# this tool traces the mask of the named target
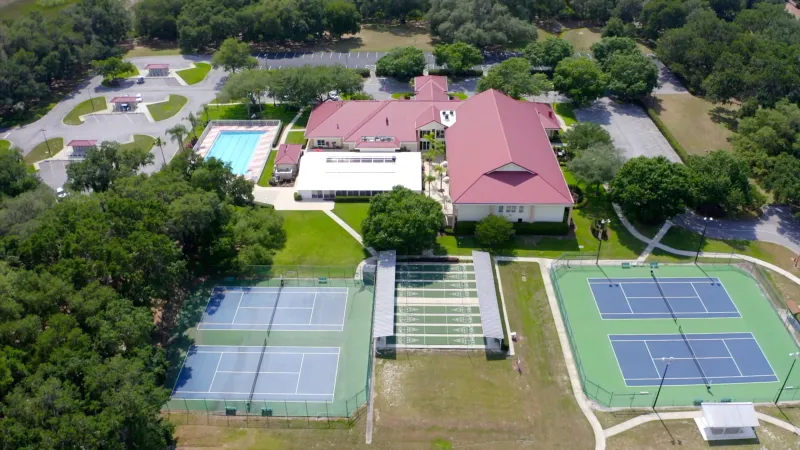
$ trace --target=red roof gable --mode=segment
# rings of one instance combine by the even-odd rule
[[[561,129],[560,123],[558,121],[556,114],[553,109],[549,104],[545,103],[540,103],[536,102],[538,103],[533,103],[536,109],[540,116],[540,119],[545,129]]]
[[[448,86],[447,77],[441,76],[422,76],[414,78],[414,84],[416,93],[415,98],[417,100],[442,101],[447,101],[450,99],[448,93]]]
[[[446,138],[451,188],[450,192],[453,203],[572,204],[572,198],[535,104],[530,102],[514,100],[494,90],[489,90],[468,99],[459,109],[457,122],[446,132]],[[514,171],[495,171],[511,164],[523,169]]]
[[[97,142],[96,140],[71,140],[67,145],[67,146],[74,147],[89,147],[96,146]]]
[[[118,96],[120,97],[115,97],[111,99],[110,103],[132,103],[137,101],[137,98],[134,96]]]
[[[302,150],[302,145],[298,144],[282,144],[278,147],[276,158],[274,164],[298,164]]]

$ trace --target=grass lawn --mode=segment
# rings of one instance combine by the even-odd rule
[[[560,37],[565,40],[571,43],[577,52],[589,52],[592,45],[601,40],[601,29],[577,28],[563,32]]]
[[[29,15],[32,12],[36,11],[42,14],[45,18],[52,19],[56,18],[64,9],[78,2],[78,0],[66,0],[51,3],[58,3],[53,6],[42,6],[46,3],[35,0],[19,0],[8,2],[9,1],[0,2],[0,17],[3,20],[11,20]]]
[[[212,68],[211,64],[199,62],[195,63],[195,67],[193,68],[177,71],[177,75],[181,77],[187,84],[192,85],[200,82],[204,80]]]
[[[0,151],[6,150],[10,148],[11,146],[11,142],[7,140],[0,140]]]
[[[650,449],[659,449],[705,450],[711,448],[722,450],[735,450],[787,449],[795,447],[797,442],[797,435],[765,422],[761,422],[761,426],[755,430],[759,439],[753,440],[734,440],[710,446],[701,436],[694,420],[668,420],[663,422],[654,421],[643,424],[623,433],[608,438],[606,444],[607,450]],[[679,444],[672,444],[673,439],[677,440]]]
[[[462,92],[451,92],[447,94],[458,99],[462,100],[466,100],[470,97],[468,95]]]
[[[80,103],[71,111],[67,114],[63,120],[64,123],[68,125],[80,125],[84,122],[79,117],[93,112],[102,111],[107,109],[107,103],[105,97],[95,97]]]
[[[351,227],[363,236],[361,225],[363,221],[367,216],[369,206],[369,202],[361,202],[359,203],[335,203],[333,212],[347,223]]]
[[[722,149],[731,150],[731,145],[727,140],[733,133],[732,128],[735,127],[737,106],[729,105],[716,105],[702,98],[687,94],[663,94],[654,96],[653,108],[672,134],[688,153],[702,155],[711,150]]]
[[[27,155],[23,156],[26,163],[31,164],[52,157],[64,148],[64,139],[59,137],[60,138],[53,138],[39,144],[35,147]]]
[[[269,187],[269,180],[271,179],[274,168],[275,158],[276,160],[277,151],[271,151],[267,161],[265,167],[257,184],[263,187]]]
[[[368,252],[350,235],[322,211],[279,211],[285,222],[284,227],[287,234],[287,243],[277,254],[274,259],[274,265],[307,265],[354,266],[369,256]]]
[[[554,108],[555,112],[562,118],[567,126],[571,126],[578,123],[578,119],[576,118],[573,105],[569,103],[555,103]]]
[[[295,123],[292,128],[295,129],[304,129],[307,125],[313,108],[309,105],[303,112]]]
[[[122,144],[120,147],[124,149],[137,148],[149,151],[153,148],[155,142],[154,138],[148,135],[144,135],[134,134],[133,137],[134,141],[130,143]]]
[[[147,45],[136,45],[129,48],[124,57],[126,59],[136,57],[179,55],[182,53],[176,42],[164,42]]]
[[[178,114],[183,107],[188,101],[188,100],[185,96],[171,94],[168,101],[152,104],[147,106],[155,122],[165,120]]]
[[[286,143],[289,144],[298,144],[305,145],[306,139],[303,131],[292,131],[287,134]]]
[[[406,97],[407,96],[412,97],[416,94],[413,92],[399,92],[395,93],[392,93],[391,96],[394,99],[405,99]]]
[[[424,51],[432,51],[434,44],[427,28],[422,25],[376,24],[366,24],[361,27],[361,32],[355,35],[346,35],[340,39],[335,41],[324,42],[314,46],[311,50],[322,51],[359,52],[388,51],[395,47],[404,47],[409,46],[418,48]]]

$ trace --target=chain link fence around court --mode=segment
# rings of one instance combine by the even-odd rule
[[[549,272],[565,328],[567,332],[570,347],[580,378],[584,394],[603,408],[632,409],[652,408],[655,393],[635,390],[622,392],[609,390],[588,378],[582,363],[559,283],[559,276],[568,270],[579,270],[583,268],[590,270],[602,269],[602,265],[598,264],[597,253],[565,253],[551,264]],[[719,258],[699,257],[694,265],[701,269],[728,270],[742,272],[754,279],[776,313],[792,336],[799,350],[800,348],[800,325],[789,311],[784,297],[775,286],[769,271],[755,263],[731,254],[726,257]],[[766,397],[741,398],[737,397],[735,401],[750,401],[754,403],[762,403],[793,402],[800,401],[800,386],[788,386],[774,396]],[[679,264],[691,264],[691,260],[678,263],[672,262],[647,262],[643,263],[619,262],[614,265],[641,266]],[[668,399],[658,398],[658,408],[686,407],[685,404],[670,403]]]
[[[161,412],[172,421],[179,424],[283,429],[348,429],[365,413],[371,389],[374,347],[373,331],[376,273],[374,265],[350,266],[316,266],[276,265],[272,266],[248,266],[236,274],[220,277],[215,283],[233,286],[280,286],[282,281],[284,287],[351,287],[368,292],[373,303],[372,313],[369,318],[369,347],[364,386],[359,392],[344,399],[337,398],[334,402],[218,399],[172,399],[163,406]]]

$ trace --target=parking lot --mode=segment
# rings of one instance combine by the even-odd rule
[[[276,69],[284,67],[297,67],[307,65],[328,65],[341,64],[351,68],[372,68],[381,57],[385,56],[388,52],[307,52],[301,51],[293,52],[279,52],[259,53],[254,55],[259,61],[261,67],[267,69]],[[485,53],[484,66],[491,66],[512,57],[523,56],[518,52]],[[435,59],[432,53],[426,51],[425,56],[429,68],[441,68],[435,65]]]

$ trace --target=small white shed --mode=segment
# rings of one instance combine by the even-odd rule
[[[703,417],[695,419],[701,434],[706,441],[742,439],[757,439],[754,428],[760,426],[752,402],[730,402],[714,403],[704,402],[702,405]]]

